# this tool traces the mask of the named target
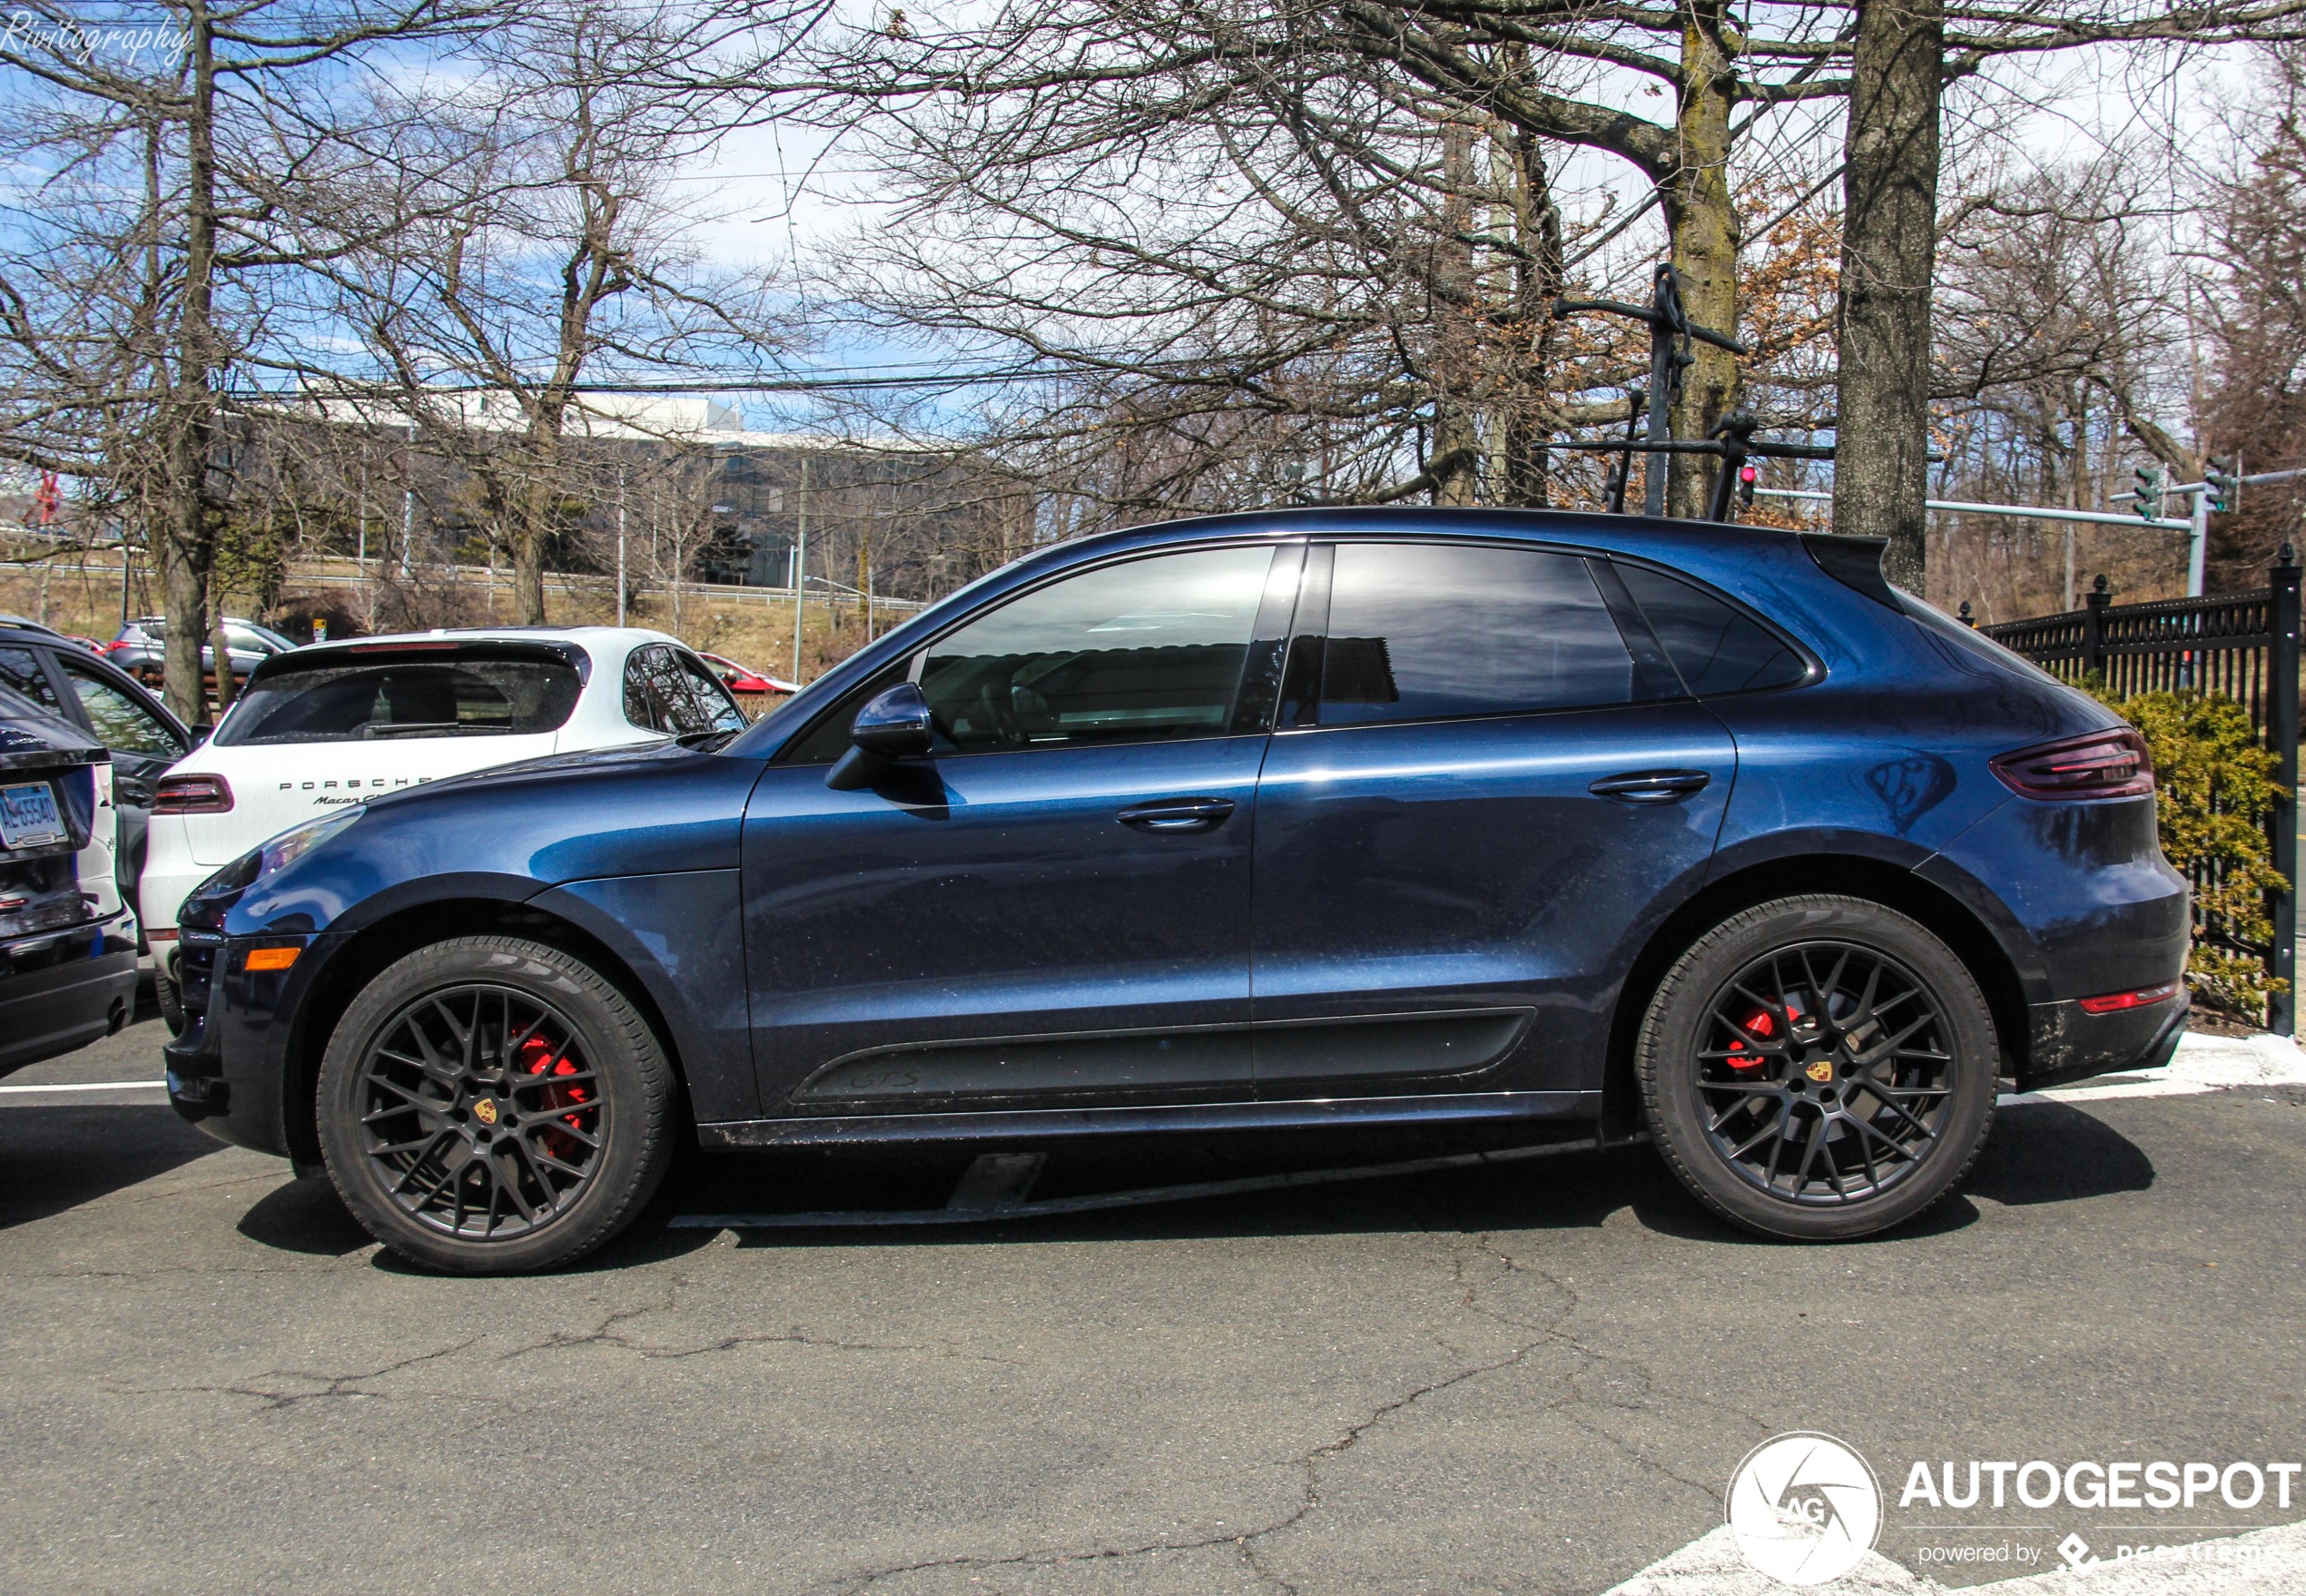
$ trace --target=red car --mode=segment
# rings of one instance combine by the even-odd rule
[[[711,668],[725,686],[738,697],[739,704],[751,718],[756,718],[776,701],[798,691],[798,685],[758,672],[723,656],[700,651],[699,657]]]

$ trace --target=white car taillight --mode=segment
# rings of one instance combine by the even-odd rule
[[[154,814],[220,813],[232,811],[234,801],[231,787],[222,776],[211,773],[165,775],[158,782],[152,810]]]

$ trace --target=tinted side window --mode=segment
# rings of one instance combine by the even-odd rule
[[[44,708],[68,720],[36,653],[26,646],[0,647],[0,683],[31,699]]]
[[[1776,635],[1722,600],[1690,583],[1626,563],[1615,566],[1693,695],[1705,696],[1795,685],[1807,677],[1808,663]]]
[[[624,713],[628,723],[641,729],[661,732],[665,730],[659,706],[651,688],[647,656],[655,651],[654,645],[645,645],[633,651],[626,656],[622,685]]]
[[[1264,547],[1203,550],[1150,557],[1086,572],[1019,597],[931,645],[919,678],[941,742],[953,751],[971,752],[1223,735],[1227,731],[1274,551]]]
[[[1583,559],[1549,552],[1446,545],[1340,544],[1335,550],[1318,717],[1321,725],[1439,718],[1625,703],[1635,697],[1632,662]]]

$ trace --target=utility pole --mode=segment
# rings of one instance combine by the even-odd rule
[[[793,678],[796,685],[805,685],[802,673],[803,617],[805,595],[805,562],[810,478],[810,458],[804,454],[801,460],[796,537],[793,575],[795,623],[793,650]]]
[[[399,574],[404,579],[409,575],[413,530],[414,501],[413,480],[414,465],[413,449],[416,438],[416,424],[412,419],[407,426],[407,439],[409,449],[406,464]]]
[[[2188,572],[2186,594],[2191,598],[2204,595],[2206,579],[2206,553],[2210,498],[2206,491],[2195,491],[2192,498]]]
[[[358,508],[359,522],[357,538],[356,569],[360,579],[366,581],[366,553],[370,481],[370,441],[364,434],[361,446],[361,459]]]
[[[626,626],[626,466],[620,462],[618,476],[618,497],[616,557],[616,625],[620,627]]]

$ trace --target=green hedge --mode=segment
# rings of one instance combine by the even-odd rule
[[[2149,744],[2156,774],[2158,823],[2163,850],[2174,868],[2196,881],[2193,942],[2186,974],[2195,999],[2254,1024],[2263,1023],[2269,997],[2287,985],[2268,977],[2263,961],[2241,945],[2271,943],[2274,931],[2265,896],[2288,885],[2272,863],[2267,825],[2284,793],[2276,781],[2276,757],[2260,744],[2247,712],[2232,698],[2195,692],[2158,692],[2115,701],[2094,683],[2091,690],[2140,730]]]

